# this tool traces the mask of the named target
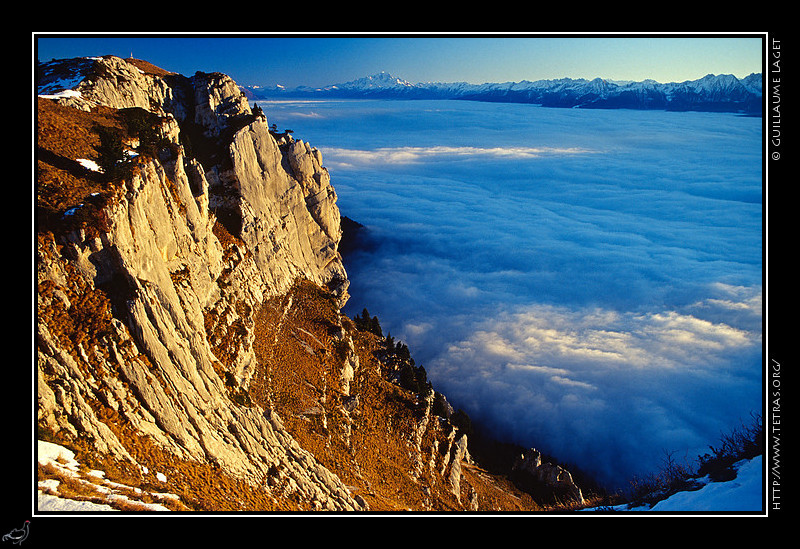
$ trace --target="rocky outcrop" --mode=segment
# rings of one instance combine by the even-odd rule
[[[272,292],[284,292],[299,275],[328,287],[346,300],[347,278],[338,250],[341,233],[336,197],[326,171],[314,172],[326,176],[315,179],[298,170],[300,177],[296,177],[285,170],[282,164],[282,154],[263,119],[258,119],[236,134],[230,148],[232,167],[225,184],[234,188],[239,199],[237,204],[241,227],[239,235],[253,255],[256,265]],[[318,152],[294,142],[288,160],[320,170]]]
[[[531,448],[518,457],[513,466],[513,471],[520,482],[525,483],[535,482],[543,484],[553,490],[555,498],[568,502],[583,504],[585,500],[580,489],[574,482],[571,473],[559,465],[543,462],[541,453],[535,449]]]
[[[38,84],[39,95],[57,97],[62,104],[88,111],[98,105],[105,105],[115,109],[137,107],[154,111],[162,115],[167,112],[164,107],[179,114],[178,119],[184,119],[183,99],[175,96],[176,90],[163,78],[145,73],[134,64],[113,56],[108,56],[101,58],[82,58],[66,60],[58,60],[39,66]]]
[[[453,445],[450,469],[449,473],[447,477],[451,491],[460,502],[461,486],[461,473],[462,463],[469,460],[468,445],[467,434],[461,434]]]

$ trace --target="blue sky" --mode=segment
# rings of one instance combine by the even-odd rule
[[[762,36],[758,34],[733,36],[721,34],[653,37],[635,34],[613,37],[602,35],[585,36],[453,35],[318,35],[309,37],[297,35],[206,35],[199,37],[186,34],[144,35],[98,35],[70,34],[57,37],[34,36],[38,60],[110,54],[147,60],[163,68],[189,76],[199,70],[224,72],[243,85],[319,86],[343,82],[385,71],[414,83],[427,81],[484,83],[559,78],[602,78],[618,80],[642,80],[650,78],[660,82],[672,82],[697,79],[709,74],[732,74],[741,78],[762,69]]]

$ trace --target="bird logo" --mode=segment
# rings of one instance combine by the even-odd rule
[[[24,523],[22,528],[16,528],[11,531],[3,536],[2,540],[4,541],[11,541],[11,542],[19,545],[28,537],[30,521],[26,520]]]

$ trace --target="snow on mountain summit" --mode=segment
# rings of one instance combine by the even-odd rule
[[[662,83],[650,79],[639,82],[607,80],[599,77],[591,79],[574,78],[497,83],[471,84],[464,82],[412,83],[385,71],[344,83],[316,88],[301,86],[292,90],[280,90],[281,96],[294,94],[354,98],[457,99],[500,102],[529,103],[553,107],[653,109],[731,112],[760,115],[762,110],[761,74],[752,74],[741,80],[730,74],[709,74],[699,79],[680,82]],[[258,90],[250,89],[259,97]],[[260,96],[267,99],[267,93]]]
[[[386,89],[400,87],[410,87],[414,86],[410,82],[394,76],[387,72],[381,71],[380,73],[360,78],[350,82],[334,85],[340,89],[363,90]]]

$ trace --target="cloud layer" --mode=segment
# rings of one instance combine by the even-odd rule
[[[434,383],[457,406],[503,435],[572,462],[613,485],[658,466],[664,451],[701,452],[760,406],[762,225],[760,121],[730,115],[625,111],[581,111],[463,102],[334,102],[313,104],[314,117],[293,117],[303,105],[280,104],[265,107],[270,118],[321,149],[338,195],[342,213],[366,225],[374,246],[347,259],[352,295],[347,312],[360,312],[364,306],[379,317],[384,330],[407,343]]]
[[[438,160],[451,161],[462,159],[470,160],[483,158],[504,159],[508,160],[537,158],[546,155],[561,155],[586,154],[592,151],[575,148],[564,148],[566,149],[543,147],[457,147],[443,146],[421,147],[405,146],[401,147],[385,147],[373,150],[356,150],[331,147],[326,149],[326,154],[335,159],[334,163],[330,165],[331,169],[360,166],[372,164],[406,164],[424,162],[434,162]]]
[[[757,406],[760,395],[760,309],[747,309],[738,327],[674,311],[644,314],[596,308],[582,309],[527,304],[475,323],[466,337],[452,342],[431,362],[435,381],[440,381],[460,404],[486,420],[495,429],[523,444],[530,441],[591,471],[607,483],[656,470],[665,451],[689,452],[688,458],[695,458],[738,418],[748,419],[742,403]]]

